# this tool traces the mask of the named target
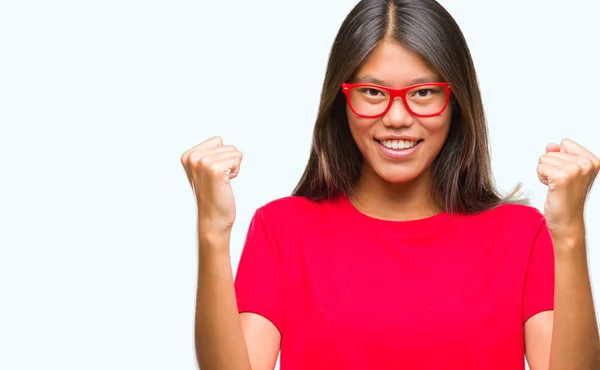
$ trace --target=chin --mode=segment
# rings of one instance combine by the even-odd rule
[[[390,183],[396,184],[403,183],[407,183],[413,181],[423,175],[425,171],[424,169],[408,168],[401,168],[405,166],[385,166],[385,168],[377,167],[374,168],[374,172],[384,181]]]

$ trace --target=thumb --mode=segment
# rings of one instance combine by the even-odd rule
[[[553,143],[551,143],[546,146],[546,152],[558,152],[563,151],[560,149],[562,149],[560,145]]]
[[[567,150],[565,146],[564,141],[561,141],[560,146],[560,152],[563,153],[567,153]]]

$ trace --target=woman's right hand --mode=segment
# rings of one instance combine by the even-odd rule
[[[181,161],[191,186],[195,193],[198,209],[198,225],[200,232],[221,235],[229,235],[234,222],[236,214],[235,202],[230,180],[238,175],[243,154],[233,145],[224,145],[221,137],[213,137],[201,143],[187,151],[181,156]]]

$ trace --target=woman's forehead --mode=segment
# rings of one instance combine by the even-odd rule
[[[412,85],[420,83],[433,82],[438,82],[440,78],[438,74],[418,55],[398,43],[386,41],[378,45],[358,71],[354,80],[356,82],[373,83],[392,87]]]

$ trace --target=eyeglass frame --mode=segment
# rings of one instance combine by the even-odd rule
[[[383,116],[390,110],[393,102],[396,97],[400,97],[406,109],[414,116],[423,118],[436,116],[439,115],[446,110],[452,90],[450,84],[446,82],[433,82],[429,83],[423,83],[410,86],[399,89],[392,88],[376,84],[362,83],[343,83],[341,88],[343,93],[346,95],[348,105],[353,113],[360,117],[367,118],[375,118]],[[444,88],[446,95],[444,107],[439,112],[434,114],[424,115],[414,112],[406,101],[406,96],[407,92],[414,89],[423,86],[440,86]],[[370,87],[386,91],[390,97],[387,108],[382,113],[375,115],[361,115],[355,111],[352,105],[350,94],[351,90],[357,87]]]

